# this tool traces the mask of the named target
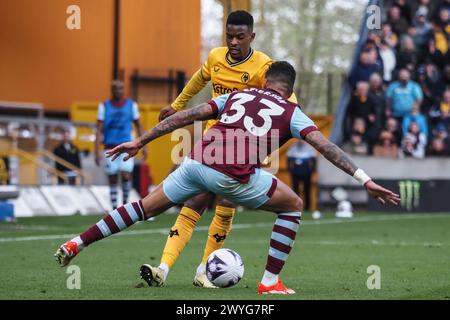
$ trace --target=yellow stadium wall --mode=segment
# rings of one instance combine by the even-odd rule
[[[16,0],[12,1],[0,1],[0,100],[42,102],[47,110],[68,111],[73,101],[98,101],[109,97],[113,65],[113,40],[114,0]],[[200,0],[173,0],[169,1],[147,0],[122,0],[121,5],[119,61],[119,69],[127,78],[136,67],[146,73],[159,73],[167,75],[169,69],[184,70],[189,77],[200,65],[200,13]],[[67,7],[74,4],[81,8],[81,30],[67,30],[66,21],[69,16],[66,12]]]

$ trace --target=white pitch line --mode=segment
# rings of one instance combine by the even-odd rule
[[[435,243],[427,242],[408,242],[404,241],[394,242],[388,242],[377,240],[372,240],[363,242],[340,241],[318,240],[316,241],[306,240],[300,236],[296,241],[298,246],[307,245],[311,245],[318,246],[316,245],[333,246],[407,246],[422,247],[420,246],[429,247],[440,247],[444,246],[446,247],[450,244],[446,243],[436,242]],[[255,240],[251,243],[260,244],[265,244],[269,242],[266,240]],[[234,243],[243,243],[248,241],[242,240],[233,240]]]
[[[337,219],[339,218],[310,221],[310,220],[301,222],[302,225],[313,225],[336,224],[345,223],[366,222],[389,221],[396,221],[406,219],[425,219],[441,217],[450,218],[450,214],[429,214],[425,215],[415,214],[394,214],[396,215],[391,215],[372,217],[357,217],[349,219]],[[0,238],[0,243],[12,242],[44,240],[65,239],[71,239],[79,234],[61,234],[59,235],[48,235],[36,236],[18,237]],[[167,234],[170,228],[158,228],[156,229],[144,230],[126,231],[113,235],[115,236],[127,236],[151,234]],[[260,228],[273,226],[273,223],[252,223],[250,224],[233,224],[233,230],[240,229]],[[207,231],[210,226],[200,226],[195,229],[201,231]]]

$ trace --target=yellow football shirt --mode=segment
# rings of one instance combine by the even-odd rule
[[[213,98],[225,94],[251,87],[261,88],[264,82],[266,71],[273,62],[273,60],[265,54],[259,51],[251,49],[248,54],[243,60],[236,62],[229,55],[227,47],[220,47],[212,49],[209,53],[208,57],[200,69],[195,74],[171,106],[176,110],[183,109],[191,97],[200,91],[208,81],[212,81],[212,94]],[[209,120],[206,125],[206,130],[213,126],[218,120]],[[289,100],[295,103],[298,103],[294,94]]]
[[[208,58],[203,65],[201,69],[201,74],[204,80],[211,80],[213,89],[212,96],[214,97],[251,87],[262,87],[266,72],[268,68],[273,61],[268,56],[261,52],[251,49],[246,57],[242,61],[236,62],[229,56],[227,47],[219,47],[210,51]],[[206,130],[215,124],[218,120],[209,120],[206,125]]]

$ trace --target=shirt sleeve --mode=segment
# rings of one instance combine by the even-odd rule
[[[98,107],[97,118],[98,121],[104,121],[105,117],[105,108],[103,103],[100,103]]]
[[[314,131],[318,131],[318,129],[314,122],[297,107],[292,115],[290,127],[292,136],[295,138],[300,138],[304,139],[310,132]]]
[[[202,69],[198,70],[192,77],[181,92],[176,99],[171,105],[172,108],[179,111],[185,108],[187,104],[190,99],[204,88],[208,81],[202,76],[202,72],[203,66]]]
[[[200,73],[204,81],[206,82],[211,80],[211,74],[210,70],[211,70],[212,51],[210,51],[207,59],[204,63],[200,69]]]
[[[133,120],[139,120],[140,116],[138,105],[136,102],[133,102]]]
[[[216,116],[216,118],[221,114],[225,106],[225,105],[229,98],[230,94],[227,94],[216,97],[208,102],[213,108],[215,112]]]

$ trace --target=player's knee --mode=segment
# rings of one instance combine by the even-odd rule
[[[118,175],[109,175],[108,178],[109,184],[112,185],[116,185],[118,182]]]
[[[290,212],[301,212],[303,209],[303,202],[300,197],[296,196],[291,198],[288,204],[288,210]]]
[[[217,205],[224,207],[231,208],[236,208],[236,205],[232,202],[226,199],[222,198],[221,198],[217,201]]]
[[[127,181],[131,180],[131,173],[127,172],[122,172],[122,179],[123,181]]]
[[[184,206],[189,208],[195,211],[199,214],[201,215],[204,212],[208,205],[209,198],[210,197],[201,195],[202,196],[197,196],[189,200],[184,203]]]

